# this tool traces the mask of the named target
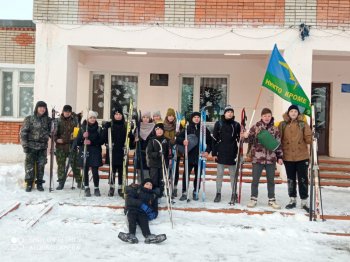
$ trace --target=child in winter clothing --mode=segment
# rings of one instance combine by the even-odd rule
[[[153,121],[155,124],[159,123],[163,123],[163,120],[162,120],[160,111],[155,111],[153,114]]]
[[[161,192],[163,192],[163,173],[164,169],[163,164],[165,164],[167,169],[169,164],[170,146],[169,140],[164,136],[164,125],[161,123],[157,123],[154,127],[155,136],[150,139],[147,146],[146,150],[146,154],[147,164],[150,169],[150,177],[152,181],[154,188],[160,188]],[[165,163],[162,163],[162,155],[163,155]]]
[[[297,195],[296,188],[296,177],[298,177],[298,183],[299,193],[301,200],[301,207],[308,211],[307,203],[308,193],[308,176],[309,154],[308,146],[307,145],[312,143],[312,133],[310,127],[303,119],[304,115],[300,114],[299,108],[295,105],[291,105],[286,113],[283,115],[284,121],[280,122],[279,126],[279,130],[281,134],[281,139],[283,154],[283,158],[288,180],[288,193],[290,198],[290,202],[286,207],[287,209],[296,208],[296,199]]]
[[[238,149],[237,143],[239,142],[241,128],[239,123],[234,120],[234,110],[229,104],[224,110],[224,114],[221,119],[215,123],[213,133],[213,150],[212,155],[214,159],[217,163],[217,173],[216,186],[217,192],[215,197],[214,202],[221,202],[221,191],[225,165],[227,165],[229,169],[230,174],[231,186],[233,188],[234,177],[235,173],[236,164],[236,160]]]
[[[106,163],[109,164],[111,163],[112,171],[112,178],[110,178],[110,188],[107,196],[113,196],[115,189],[115,178],[117,170],[118,172],[118,192],[119,196],[123,196],[122,189],[123,167],[124,153],[124,149],[126,137],[126,125],[123,113],[122,107],[118,106],[117,105],[113,113],[113,117],[112,121],[104,123],[103,134],[103,139],[105,144],[107,148],[106,157]],[[108,129],[111,128],[112,145],[108,145]],[[131,145],[133,143],[134,137],[131,130],[129,136]],[[112,147],[112,160],[109,159],[109,151]]]
[[[266,130],[280,143],[280,134],[278,130],[274,125],[274,119],[272,116],[272,112],[269,108],[264,108],[261,113],[261,120],[251,127],[250,130],[245,133],[241,133],[241,137],[247,138],[244,141],[252,144],[251,150],[253,170],[252,171],[253,180],[251,186],[251,199],[247,206],[248,207],[255,207],[257,203],[258,193],[259,180],[261,176],[263,169],[267,170],[266,171],[267,182],[268,196],[268,205],[278,210],[281,207],[276,203],[275,194],[275,187],[274,180],[275,174],[276,162],[281,165],[283,164],[282,158],[283,156],[282,150],[280,145],[273,151],[266,148],[257,137],[262,130]]]
[[[71,165],[74,177],[77,183],[77,187],[80,188],[81,186],[81,177],[80,170],[77,165],[78,159],[78,155],[76,143],[73,136],[74,129],[78,127],[79,123],[76,115],[72,115],[72,107],[69,105],[65,105],[59,118],[57,124],[57,129],[55,137],[56,147],[56,152],[57,172],[58,180],[59,184],[56,190],[63,190],[66,179],[66,159],[68,158],[70,162],[69,164]]]
[[[146,157],[146,148],[149,141],[153,134],[155,124],[152,121],[151,117],[151,113],[146,111],[142,113],[142,117],[140,125],[140,130],[139,134],[137,128],[135,131],[135,141],[137,144],[138,142],[141,149],[141,159],[137,157],[137,162],[136,167],[138,171],[138,182],[139,184],[143,182],[141,178],[140,170],[142,166],[142,168],[144,179],[149,177],[149,168],[147,164]]]
[[[168,139],[170,140],[170,144],[172,148],[175,146],[175,139],[177,134],[176,133],[176,122],[177,120],[175,114],[175,110],[171,108],[168,108],[164,122],[164,136]],[[173,184],[174,182],[174,189],[172,193],[173,198],[177,197],[177,188],[179,177],[179,173],[180,155],[176,154],[176,155],[172,157],[176,157],[175,177],[172,179],[174,179]]]
[[[166,235],[155,235],[151,234],[148,222],[158,217],[158,200],[159,190],[154,190],[151,178],[146,178],[140,186],[135,184],[128,187],[127,186],[126,206],[126,212],[128,220],[129,226],[129,233],[120,232],[118,236],[122,241],[132,243],[138,243],[137,237],[135,236],[137,224],[140,226],[142,233],[145,238],[145,243],[159,243],[166,240]]]
[[[80,150],[79,165],[83,169],[84,153],[84,146],[88,147],[87,148],[87,152],[85,170],[83,170],[84,174],[84,180],[85,196],[90,198],[91,194],[89,184],[89,179],[88,172],[91,167],[93,176],[94,188],[94,196],[100,196],[99,183],[99,179],[98,168],[103,165],[102,160],[102,149],[103,139],[101,133],[101,129],[98,125],[97,119],[97,112],[89,111],[88,116],[88,121],[84,120],[77,137],[77,144]]]
[[[30,192],[32,189],[33,182],[35,182],[37,186],[37,191],[44,191],[42,184],[46,182],[43,179],[45,166],[47,162],[47,154],[48,142],[50,134],[52,121],[48,115],[47,104],[42,101],[38,101],[35,107],[34,114],[26,117],[20,132],[21,142],[25,156],[25,170],[26,192]]]
[[[197,181],[198,173],[199,149],[200,124],[200,112],[193,112],[190,117],[189,125],[187,129],[188,135],[194,134],[198,139],[197,145],[192,148],[188,153],[188,173],[191,174],[193,168],[194,169],[195,175],[194,183],[193,198],[194,200],[198,200],[198,196],[196,194]],[[210,132],[206,127],[206,140],[205,142],[207,147],[203,157],[208,157],[208,155],[211,151],[212,142]],[[180,145],[189,146],[189,141],[185,139],[185,131],[182,131],[176,139],[176,143]],[[186,171],[183,174],[182,192],[182,196],[180,197],[180,201],[183,201],[187,199],[186,176]],[[199,189],[200,185],[201,181],[199,181]]]

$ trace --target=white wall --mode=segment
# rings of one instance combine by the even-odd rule
[[[330,156],[348,158],[350,158],[350,148],[349,150],[350,143],[348,137],[349,137],[350,123],[350,93],[341,93],[341,83],[350,84],[350,61],[320,61],[316,60],[313,64],[313,82],[326,83],[331,83],[330,100],[330,138],[329,142],[330,146]]]
[[[163,117],[168,107],[179,109],[180,105],[180,74],[201,75],[214,75],[229,76],[229,94],[228,103],[232,105],[236,111],[237,120],[240,120],[240,111],[245,106],[249,117],[255,104],[266,68],[266,61],[261,59],[259,60],[239,60],[217,59],[196,59],[166,58],[128,57],[119,57],[87,55],[84,60],[84,65],[79,67],[78,91],[78,109],[89,107],[87,98],[88,86],[91,71],[118,73],[139,73],[138,106],[142,111],[152,111],[161,110]],[[150,73],[165,73],[169,74],[169,86],[164,87],[150,86],[149,81]],[[266,106],[272,108],[273,104],[273,94],[264,88],[258,107],[257,119],[259,119],[261,108]]]

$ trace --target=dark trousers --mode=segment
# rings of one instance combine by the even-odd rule
[[[174,186],[176,187],[178,185],[179,177],[179,169],[180,161],[181,159],[179,155],[177,158],[175,170],[175,177],[173,178],[174,180]]]
[[[150,172],[149,174],[153,184],[154,189],[155,188],[160,188],[161,192],[163,192],[163,177],[162,168],[158,168],[150,167],[149,172]]]
[[[193,181],[194,187],[194,191],[196,191],[197,184],[198,170],[198,164],[194,163],[188,163],[188,174],[189,172],[188,180],[189,178],[188,185],[190,180],[190,175],[193,169],[194,169],[195,174],[194,183]],[[183,175],[182,191],[183,193],[187,192],[186,189],[186,173],[184,170]],[[199,189],[200,187],[200,180],[199,182]]]
[[[129,225],[129,233],[132,234],[136,235],[136,230],[137,224],[140,226],[143,236],[146,237],[151,234],[149,227],[149,223],[147,215],[136,210],[129,210],[127,214],[128,221]]]
[[[112,174],[111,185],[114,185],[115,183],[116,172],[118,172],[118,185],[122,185],[123,173],[123,166],[121,166],[113,165],[112,168]]]
[[[299,194],[301,199],[307,199],[308,197],[308,168],[309,160],[307,159],[308,160],[296,161],[284,161],[284,163],[287,175],[288,181],[288,191],[289,197],[297,197],[296,184],[296,179],[298,179],[298,184]]]
[[[94,185],[95,187],[99,187],[99,180],[98,167],[91,167],[91,171],[92,171]],[[84,185],[85,187],[89,187],[89,178],[88,174],[89,168],[90,167],[86,166],[84,172]]]

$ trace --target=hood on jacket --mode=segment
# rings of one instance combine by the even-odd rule
[[[284,121],[289,122],[291,122],[291,118],[289,117],[288,112],[285,112],[282,116]],[[304,121],[304,116],[303,114],[299,114],[297,118],[298,121]]]

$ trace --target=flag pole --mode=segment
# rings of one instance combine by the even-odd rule
[[[260,99],[263,87],[261,85],[260,89],[259,94],[257,98],[255,106],[253,110],[252,116],[249,123],[247,131],[248,130],[249,130],[252,124],[252,122],[254,118],[254,117],[257,107],[258,104]]]

